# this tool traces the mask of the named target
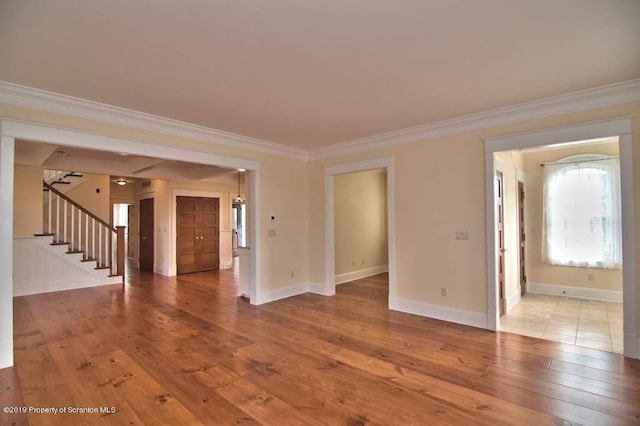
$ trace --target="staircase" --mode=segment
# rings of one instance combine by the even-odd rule
[[[84,175],[80,173],[73,171],[54,170],[50,169],[43,169],[43,179],[46,183],[55,187],[64,194],[84,182]]]
[[[43,184],[44,197],[43,204],[44,216],[43,233],[35,236],[50,239],[49,244],[54,252],[58,255],[68,255],[70,261],[82,263],[78,266],[87,271],[90,266],[93,275],[104,275],[104,279],[110,283],[114,282],[113,278],[119,277],[119,282],[124,280],[124,233],[125,227],[121,226],[114,228],[91,212],[71,199],[55,186],[63,186],[72,185],[70,178],[82,178],[82,175],[74,172],[56,171],[47,171],[52,172],[48,178],[44,175]]]

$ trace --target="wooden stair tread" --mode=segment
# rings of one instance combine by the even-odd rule
[[[121,274],[111,274],[107,276],[110,278],[111,277],[120,277],[123,275]]]
[[[42,233],[38,234],[34,234],[35,237],[39,237],[43,236],[41,237],[48,236],[53,236],[56,234],[50,233]]]
[[[63,245],[68,245],[71,243],[67,242],[53,242],[50,244],[54,246]]]
[[[85,252],[81,250],[80,250],[70,250],[65,253],[67,254],[81,254]]]
[[[112,268],[109,266],[98,266],[95,268],[93,269],[99,270],[108,269]]]
[[[95,258],[84,258],[86,259],[82,259],[81,262],[86,262],[97,261],[97,259]]]

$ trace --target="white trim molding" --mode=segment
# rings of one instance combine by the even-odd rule
[[[242,168],[249,170],[256,170],[260,168],[259,162],[242,158],[209,153],[176,147],[164,146],[144,141],[128,139],[92,133],[85,131],[63,128],[47,125],[7,119],[2,119],[2,134],[13,138],[74,147],[87,148],[100,151],[122,153],[147,157],[151,154],[154,158],[183,161],[198,164],[215,165],[221,167],[226,167],[235,169]]]
[[[14,154],[15,142],[14,138],[2,135],[0,139],[0,250],[1,254],[0,259],[0,369],[12,366],[14,362],[13,351],[13,209],[14,187]]]
[[[341,274],[335,276],[335,284],[337,285],[345,283],[375,275],[383,273],[388,272],[388,265],[381,265],[378,266],[362,269]]]
[[[306,160],[307,155],[305,150],[220,130],[215,129],[110,105],[16,84],[0,80],[0,103],[14,105],[91,120],[174,136],[229,147],[298,159]]]
[[[487,318],[485,313],[466,310],[439,305],[428,304],[399,298],[389,299],[389,309],[435,319],[481,328],[486,328]]]
[[[570,93],[531,101],[388,132],[329,145],[316,149],[308,150],[193,124],[52,92],[20,85],[0,80],[0,103],[24,107],[143,130],[256,152],[304,160],[315,160],[335,157],[455,134],[552,116],[631,102],[640,101],[640,78]]]
[[[333,296],[335,293],[335,287],[333,288],[333,292],[330,294],[327,293],[325,284],[317,283],[309,283],[308,286],[308,291],[311,293],[320,295],[325,296]]]
[[[502,151],[539,147],[563,143],[583,141],[606,137],[618,137],[620,165],[622,214],[623,258],[623,327],[625,336],[624,355],[631,358],[640,358],[640,352],[637,344],[638,338],[637,326],[638,322],[637,299],[637,268],[636,263],[634,169],[632,150],[632,117],[626,116],[541,130],[522,134],[504,136],[485,140],[485,194],[486,224],[487,306],[487,329],[496,330],[499,323],[496,243],[494,175],[496,167],[495,154]]]
[[[257,299],[255,305],[259,305],[295,296],[309,292],[309,283],[302,283],[300,284],[293,285],[278,289],[265,291],[261,291],[257,293]]]
[[[506,312],[507,314],[518,304],[521,299],[521,292],[519,287],[517,290],[513,292],[510,296],[507,297],[506,304]]]
[[[343,156],[356,153],[403,144],[416,142],[456,134],[564,114],[576,112],[630,102],[640,101],[640,78],[627,81],[522,103],[440,121],[357,139],[323,147],[308,152],[308,159],[313,160]]]
[[[564,285],[556,285],[552,284],[528,282],[526,288],[529,293],[550,295],[559,296],[565,296],[569,298],[573,297],[581,299],[622,303],[623,299],[623,295],[622,291],[599,289],[574,286]]]
[[[387,231],[389,286],[389,301],[396,296],[395,255],[395,193],[393,163],[393,156],[386,157],[374,158],[355,162],[328,166],[324,168],[325,182],[325,191],[324,195],[325,209],[325,280],[324,289],[314,292],[330,296],[335,294],[336,277],[335,272],[335,240],[334,217],[334,176],[339,174],[352,173],[378,169],[386,169],[387,181]]]

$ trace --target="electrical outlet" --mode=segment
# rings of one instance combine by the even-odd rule
[[[456,231],[455,236],[456,240],[469,240],[469,231]]]
[[[294,278],[294,271],[290,271],[290,277],[293,278]]]
[[[588,274],[587,272],[587,280],[590,281],[594,281],[594,273],[589,272]]]
[[[365,265],[365,259],[362,259],[362,265]]]
[[[275,237],[276,235],[276,231],[275,229],[271,229],[269,230],[268,231],[268,237]]]
[[[352,266],[355,266],[356,265],[356,261],[354,259],[352,262]]]
[[[446,297],[447,295],[447,289],[445,288],[441,288],[441,295],[442,297]]]

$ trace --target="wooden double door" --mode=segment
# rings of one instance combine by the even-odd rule
[[[214,270],[219,268],[219,200],[215,198],[191,197],[177,197],[177,274]]]

